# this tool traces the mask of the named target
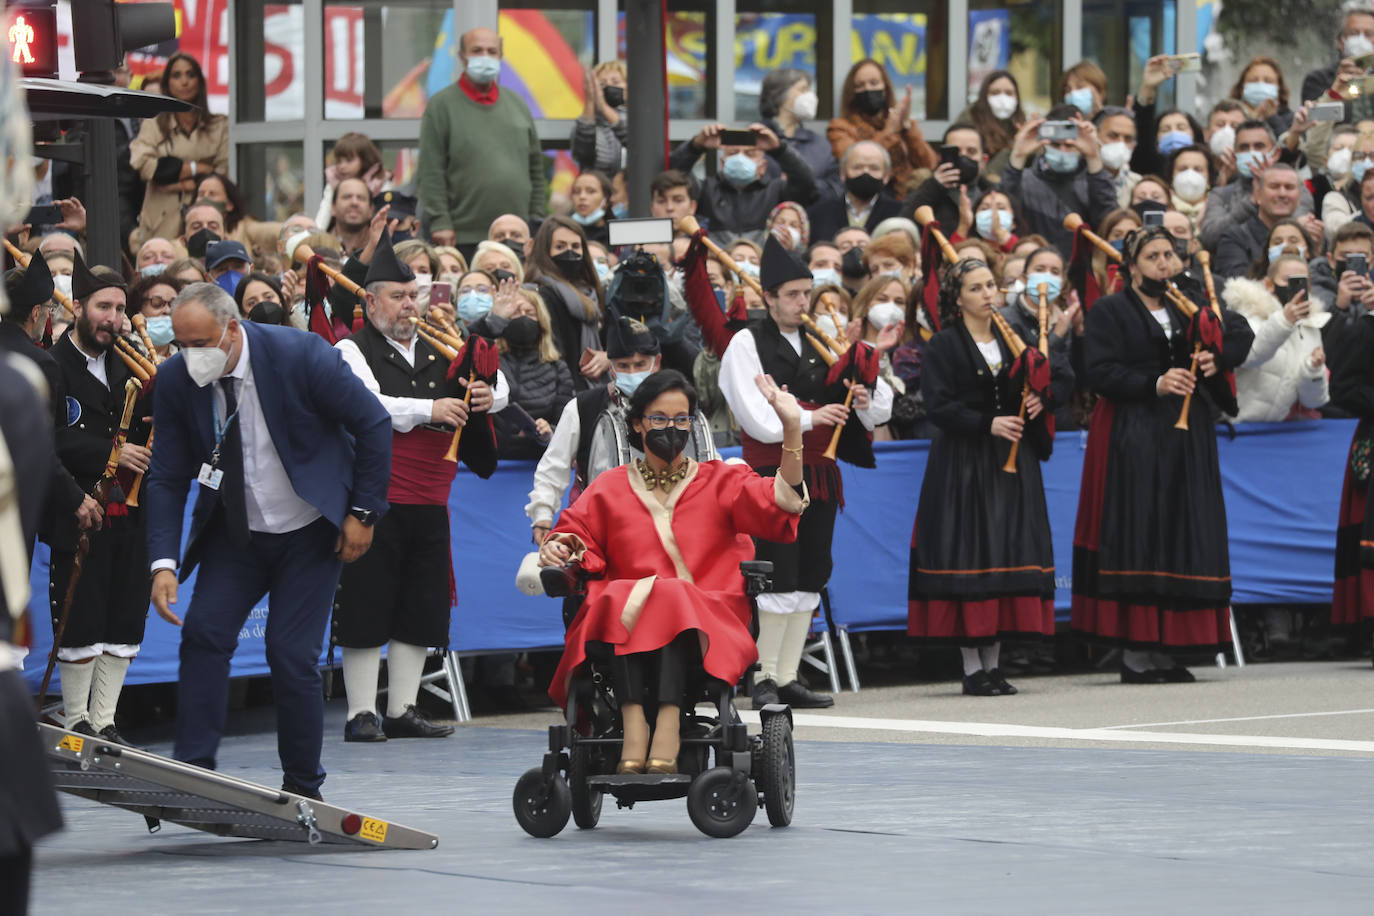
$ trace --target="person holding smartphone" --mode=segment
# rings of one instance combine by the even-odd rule
[[[1352,221],[1338,229],[1326,255],[1311,262],[1310,286],[1314,293],[1332,302],[1331,317],[1322,330],[1323,341],[1333,378],[1341,375],[1347,362],[1347,352],[1354,325],[1374,308],[1374,282],[1370,275],[1374,262],[1374,230],[1364,223]],[[1326,412],[1341,416],[1347,416],[1334,400]]]

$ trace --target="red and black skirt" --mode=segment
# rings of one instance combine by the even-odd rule
[[[1374,530],[1374,514],[1369,512],[1370,489],[1368,485],[1361,486],[1353,480],[1349,454],[1345,468],[1336,539],[1335,582],[1330,622],[1336,626],[1353,626],[1374,615]],[[1357,427],[1350,449],[1352,456],[1356,444],[1369,431],[1370,421],[1362,421]]]

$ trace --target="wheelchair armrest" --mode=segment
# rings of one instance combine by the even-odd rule
[[[585,593],[586,574],[579,565],[569,564],[561,566],[548,566],[540,569],[540,581],[546,595],[557,598]]]
[[[753,597],[766,591],[772,580],[773,562],[755,560],[740,562],[740,569],[745,581],[746,596]]]

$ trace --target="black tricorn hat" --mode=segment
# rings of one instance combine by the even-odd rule
[[[637,354],[658,355],[661,349],[658,339],[646,325],[635,319],[622,316],[615,321],[611,322],[607,329],[607,347],[606,351],[608,359],[622,359]]]
[[[29,266],[13,268],[5,274],[5,292],[13,309],[27,313],[27,311],[50,300],[53,295],[55,286],[45,258],[41,252],[36,252],[32,255]]]
[[[405,283],[415,279],[415,275],[408,265],[401,263],[396,257],[389,235],[383,232],[377,245],[363,284],[365,286],[378,282],[388,282]]]
[[[796,255],[781,245],[771,234],[765,243],[760,268],[760,283],[764,290],[771,291],[790,281],[800,279],[813,280],[813,275],[805,263]]]
[[[101,271],[105,276],[97,276],[88,268],[79,252],[73,251],[72,299],[83,300],[101,289],[116,288],[127,291],[127,285],[117,272],[111,270]]]

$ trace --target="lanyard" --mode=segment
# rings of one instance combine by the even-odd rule
[[[212,397],[212,411],[215,433],[215,440],[211,455],[210,468],[216,468],[221,454],[220,448],[224,438],[230,426],[234,422],[241,407],[241,403],[237,405],[233,413],[228,416],[222,425],[219,420],[217,400]]]

